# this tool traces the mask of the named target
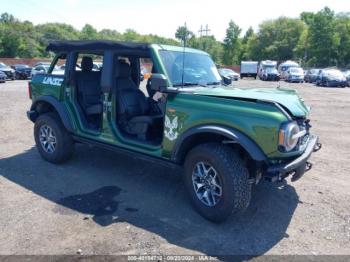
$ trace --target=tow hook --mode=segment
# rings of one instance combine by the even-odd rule
[[[314,148],[313,151],[315,152],[319,151],[322,147],[322,144],[321,143],[317,143]]]
[[[291,181],[294,182],[300,179],[304,174],[305,173],[310,170],[311,170],[312,166],[312,162],[311,164],[309,161],[307,161],[304,166],[302,166],[295,170],[294,174],[292,176]]]
[[[306,166],[305,171],[306,172],[310,170],[311,170],[312,166],[313,166],[312,163],[308,162],[306,162]]]

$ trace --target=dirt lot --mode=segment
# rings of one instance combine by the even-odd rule
[[[25,113],[30,104],[27,94],[27,85],[24,80],[0,84],[0,255],[21,254],[107,254],[213,254],[219,255],[240,254],[249,255],[272,254],[350,254],[350,89],[318,88],[308,84],[291,84],[281,83],[281,86],[294,86],[313,109],[311,116],[314,133],[320,134],[323,144],[323,149],[311,157],[315,167],[300,181],[293,183],[274,184],[264,183],[255,188],[251,206],[244,214],[219,225],[208,222],[199,216],[191,207],[186,197],[178,170],[171,170],[96,148],[78,145],[74,158],[67,164],[56,166],[43,161],[37,153],[33,139],[33,124],[27,120]],[[278,84],[251,80],[242,80],[234,85],[244,87],[255,86],[259,87],[274,86]]]

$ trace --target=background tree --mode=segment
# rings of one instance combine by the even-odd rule
[[[284,17],[280,17],[279,19],[273,20],[263,22],[259,27],[259,29],[255,39],[250,44],[249,48],[248,53],[253,56],[255,60],[261,60],[268,59],[280,61],[297,58],[294,55],[295,49],[303,32],[305,29],[305,24],[299,19],[293,19]]]
[[[187,40],[194,36],[193,32],[188,29],[187,26],[179,26],[176,31],[175,34],[175,38],[176,38],[181,41]]]
[[[252,58],[248,52],[248,46],[249,40],[256,36],[255,35],[254,31],[252,27],[249,27],[244,36],[241,42],[241,49],[239,55],[239,61],[246,60],[252,60]]]
[[[222,44],[218,41],[216,40],[214,36],[203,36],[198,38],[194,36],[190,38],[188,42],[188,46],[194,48],[202,50],[210,54],[214,61],[219,64],[222,63],[223,52],[223,48]]]
[[[240,37],[241,30],[239,26],[237,25],[231,20],[229,23],[229,26],[226,31],[226,36],[224,40],[223,47],[223,62],[225,65],[229,65],[238,64],[239,62],[238,60],[240,52],[241,45],[239,35]]]
[[[307,64],[311,66],[317,66],[324,67],[332,65],[336,65],[337,47],[338,44],[335,32],[334,12],[327,7],[320,11],[315,14],[309,13],[302,13],[301,17],[305,23],[308,27],[308,33],[307,40],[308,44],[307,53]]]
[[[334,22],[334,28],[335,38],[334,42],[337,44],[336,49],[337,65],[340,67],[350,67],[350,15],[348,12],[347,14],[343,13],[336,16],[336,18]]]
[[[99,39],[99,36],[97,31],[92,25],[88,24],[87,24],[81,29],[80,39],[85,40],[94,40]]]

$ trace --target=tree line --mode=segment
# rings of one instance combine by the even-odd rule
[[[329,66],[350,67],[350,13],[337,13],[326,7],[316,13],[308,12],[301,13],[299,18],[282,17],[262,22],[255,32],[251,27],[242,35],[242,30],[234,21],[230,21],[226,30],[226,37],[222,42],[217,40],[214,36],[204,36],[198,37],[189,29],[185,26],[179,26],[175,33],[175,39],[167,38],[151,34],[143,36],[131,28],[122,33],[115,30],[105,29],[98,31],[92,25],[86,24],[81,30],[77,30],[73,26],[62,23],[48,23],[36,25],[28,21],[21,21],[10,14],[4,12],[0,17],[0,57],[47,57],[46,47],[49,42],[55,40],[72,40],[99,39],[153,43],[176,45],[184,45],[203,50],[209,53],[218,64],[233,65],[239,64],[243,60],[254,60],[258,61],[269,59],[281,62],[290,59],[295,60],[308,67],[324,67]]]
[[[212,36],[208,36],[196,37],[189,29],[184,26],[179,27],[176,32],[175,37],[180,40],[186,39],[188,46],[204,50],[211,54],[215,61],[220,64],[231,65],[237,65],[243,60],[253,60],[258,61],[270,59],[280,62],[288,60],[295,60],[307,67],[325,67],[329,66],[350,67],[350,13],[342,13],[336,14],[327,7],[315,13],[309,12],[302,12],[299,18],[294,18],[282,17],[272,20],[262,22],[256,33],[251,26],[241,38],[242,29],[235,23],[231,20],[226,31],[226,37],[222,43],[218,41]]]
[[[7,13],[0,14],[0,57],[19,57],[24,58],[47,57],[50,55],[45,50],[49,42],[57,40],[100,40],[133,41],[149,43],[154,43],[175,45],[179,45],[179,41],[151,34],[147,35],[142,35],[131,29],[127,29],[125,32],[121,33],[116,30],[105,29],[98,31],[92,25],[87,24],[80,30],[75,29],[73,26],[63,23],[48,23],[35,25],[29,21],[21,21],[12,15]]]

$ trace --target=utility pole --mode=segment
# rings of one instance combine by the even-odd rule
[[[201,26],[199,31],[198,31],[201,39],[204,35],[203,34],[204,32],[206,38],[207,37],[209,36],[209,32],[211,31],[208,26],[208,25],[207,23],[204,29],[202,25]],[[206,42],[207,40],[208,39],[204,39],[203,44],[203,48],[206,52],[207,44]]]
[[[210,31],[211,31],[208,26],[208,23],[205,27],[204,29],[202,25],[201,26],[199,31],[198,31],[201,38],[203,35],[204,32],[206,37],[207,36],[208,36]]]

